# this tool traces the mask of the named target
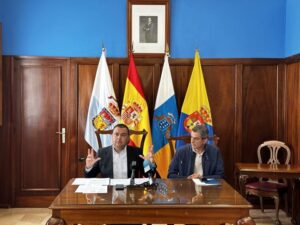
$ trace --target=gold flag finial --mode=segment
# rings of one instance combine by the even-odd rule
[[[169,56],[170,56],[170,52],[168,43],[166,43],[165,52],[166,55]]]
[[[130,51],[132,53],[134,53],[134,42],[132,40]]]

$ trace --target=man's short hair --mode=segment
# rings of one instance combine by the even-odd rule
[[[115,128],[118,128],[116,127],[121,128],[126,128],[128,136],[130,134],[129,127],[128,129],[127,125],[123,124],[119,124],[115,125],[115,127],[113,129],[114,132]]]
[[[191,130],[194,132],[196,132],[200,134],[201,138],[208,138],[209,134],[208,129],[205,125],[201,124],[203,125],[197,125]]]

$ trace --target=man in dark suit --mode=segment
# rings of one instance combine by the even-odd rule
[[[129,130],[127,126],[123,124],[118,124],[113,128],[112,139],[112,145],[98,150],[98,158],[95,158],[94,153],[92,149],[88,149],[88,154],[86,160],[85,172],[85,177],[96,177],[99,173],[101,177],[108,178],[123,179],[131,177],[132,167],[132,162],[135,161],[136,163],[135,177],[141,177],[144,175],[143,160],[150,160],[150,162],[154,163],[153,152],[150,148],[146,157],[142,156],[142,152],[141,149],[134,147],[128,145],[130,139],[129,134]]]
[[[190,179],[197,178],[224,178],[224,165],[222,157],[219,149],[215,146],[207,143],[208,139],[208,130],[205,125],[197,125],[192,129],[191,136],[191,143],[183,146],[177,149],[169,167],[168,178],[186,178]]]

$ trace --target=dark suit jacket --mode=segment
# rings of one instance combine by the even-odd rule
[[[95,163],[92,168],[89,172],[84,171],[85,175],[85,177],[91,178],[92,177],[96,177],[100,172],[100,177],[107,178],[113,178],[113,159],[112,146],[109,146],[98,150],[98,157],[100,157],[100,160]],[[131,176],[131,170],[132,172],[131,166],[133,161],[136,161],[136,166],[135,177],[141,177],[144,175],[143,168],[143,159],[138,156],[143,154],[142,153],[140,149],[135,147],[127,146],[127,164],[128,178],[132,177]]]
[[[196,154],[192,149],[191,144],[187,144],[179,148],[173,158],[169,167],[168,178],[185,178],[194,173],[194,166]],[[203,177],[220,178],[224,178],[224,165],[222,157],[220,152],[218,148],[213,145],[207,144],[205,146],[205,151],[202,157],[203,173]]]

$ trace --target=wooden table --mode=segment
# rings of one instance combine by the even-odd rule
[[[221,179],[221,185],[217,186],[196,186],[192,180],[182,179],[172,179],[168,180],[156,180],[157,188],[128,188],[123,191],[115,191],[113,187],[109,185],[107,194],[87,194],[75,193],[77,186],[71,185],[74,180],[70,180],[66,186],[49,207],[52,211],[52,216],[47,223],[52,225],[57,224],[101,224],[106,223],[110,224],[119,223],[125,224],[160,223],[173,224],[177,223],[188,224],[210,224],[235,223],[238,219],[249,216],[249,210],[253,207],[244,198],[225,181]]]
[[[261,177],[276,178],[274,179],[283,178],[289,179],[291,180],[292,188],[292,223],[295,224],[300,224],[300,221],[297,221],[295,217],[296,214],[295,209],[294,195],[295,191],[295,180],[300,179],[300,166],[294,165],[272,165],[268,164],[250,163],[236,163],[236,172],[238,173],[239,177],[239,185],[242,192],[243,194],[244,192],[244,183],[245,175],[248,176]]]

